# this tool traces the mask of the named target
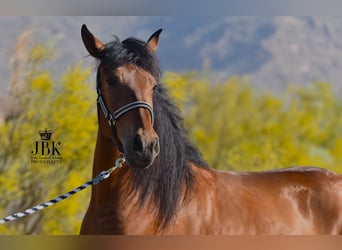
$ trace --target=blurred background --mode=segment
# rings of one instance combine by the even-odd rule
[[[163,74],[163,81],[185,117],[184,123],[192,140],[199,147],[208,163],[215,168],[238,171],[257,171],[302,165],[323,167],[342,173],[342,18],[333,17],[141,17],[24,17],[0,17],[0,185],[1,189],[0,212],[1,217],[37,204],[70,190],[91,178],[92,161],[97,129],[94,60],[88,56],[80,37],[80,28],[83,23],[99,38],[108,43],[116,35],[122,40],[130,36],[146,40],[156,29],[163,28],[158,54]],[[23,219],[0,226],[0,234],[77,234],[89,201],[89,189],[52,207]],[[31,152],[40,138],[38,132],[46,128],[53,131],[52,140],[62,142],[59,148],[64,162],[56,164],[31,164]]]

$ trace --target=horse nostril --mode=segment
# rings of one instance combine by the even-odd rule
[[[142,153],[144,148],[144,144],[143,140],[142,140],[140,135],[136,135],[134,139],[134,145],[133,143],[134,151],[138,153]]]
[[[150,142],[149,143],[144,140],[145,138],[138,134],[134,137],[133,145],[133,149],[136,154],[141,157],[150,157],[158,155],[159,153],[160,148],[159,147],[159,138],[157,137]]]
[[[159,141],[158,137],[157,137],[153,144],[152,150],[151,151],[155,153],[157,155],[158,155],[160,150],[159,147]]]

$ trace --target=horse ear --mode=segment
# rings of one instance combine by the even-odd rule
[[[148,40],[147,43],[147,45],[152,52],[156,52],[158,47],[159,41],[159,36],[162,31],[162,29],[157,30],[155,33],[154,32]]]
[[[104,46],[103,42],[98,39],[90,32],[85,24],[83,24],[81,28],[81,34],[83,42],[89,54],[96,58],[100,58],[100,54],[104,47]]]

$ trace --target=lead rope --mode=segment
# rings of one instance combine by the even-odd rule
[[[96,177],[82,185],[64,194],[57,197],[46,202],[25,210],[21,212],[18,212],[0,219],[0,224],[4,224],[10,221],[13,221],[26,216],[37,212],[48,207],[57,203],[65,199],[90,186],[98,184],[100,182],[105,179],[109,177],[113,171],[119,168],[123,167],[123,166],[125,162],[125,158],[126,157],[122,156],[116,160],[115,165],[107,170],[105,170],[99,173]]]

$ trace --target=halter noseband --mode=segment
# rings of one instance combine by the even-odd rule
[[[114,140],[115,140],[120,151],[123,153],[123,149],[119,139],[118,138],[115,127],[117,120],[126,113],[134,109],[141,108],[147,109],[149,112],[151,116],[152,126],[154,125],[154,114],[152,106],[148,103],[143,101],[136,101],[125,105],[121,107],[115,111],[111,113],[108,108],[103,97],[101,90],[99,75],[99,72],[97,72],[97,83],[96,87],[98,96],[97,99],[97,103],[101,108],[107,121],[108,121],[109,125],[111,128]]]
[[[112,113],[110,113],[104,100],[102,95],[98,90],[98,94],[97,103],[101,105],[100,106],[104,114],[104,115],[108,122],[110,126],[115,126],[116,122],[121,116],[130,111],[137,108],[143,108],[147,109],[150,113],[152,122],[152,126],[154,123],[154,116],[153,109],[149,103],[142,101],[136,101],[125,105],[121,107]]]

